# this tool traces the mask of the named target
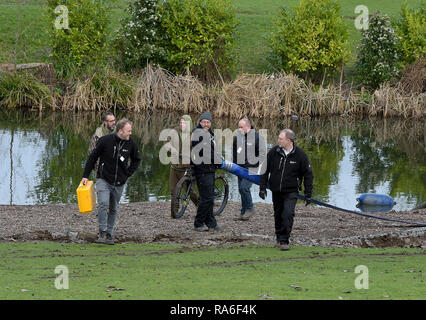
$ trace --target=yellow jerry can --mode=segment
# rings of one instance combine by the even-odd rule
[[[85,214],[92,212],[95,207],[96,203],[96,199],[95,194],[94,185],[93,181],[88,180],[85,186],[81,182],[77,190],[77,197],[79,209],[80,213]]]

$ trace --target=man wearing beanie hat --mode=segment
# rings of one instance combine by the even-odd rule
[[[211,126],[211,124],[213,121],[211,113],[208,111],[205,112],[200,115],[199,123],[200,121],[200,124],[202,120],[209,120],[210,122],[210,124],[209,129]]]
[[[212,120],[212,116],[210,112],[206,111],[200,115],[198,126],[193,131],[191,139],[192,141],[191,162],[192,174],[195,176],[199,192],[199,200],[197,208],[197,213],[194,222],[194,231],[218,231],[219,227],[213,214],[214,194],[214,184],[216,168],[220,166],[221,160],[214,150],[215,148],[214,134],[211,128]]]

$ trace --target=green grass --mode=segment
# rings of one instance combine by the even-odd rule
[[[46,43],[47,37],[43,30],[42,16],[44,0],[26,0],[24,4],[18,0],[0,0],[0,30],[2,36],[0,40],[0,63],[12,63],[15,58],[15,46],[17,51],[16,57],[17,63],[30,62],[49,62],[49,50]],[[279,8],[284,5],[293,6],[297,4],[298,0],[283,1],[279,0],[266,0],[262,1],[244,0],[234,0],[233,3],[237,10],[237,19],[240,24],[236,33],[237,41],[237,49],[239,53],[239,62],[236,68],[236,72],[259,73],[273,71],[273,67],[269,66],[266,60],[268,50],[266,38],[268,37],[273,26],[272,18],[277,14]],[[398,15],[404,0],[384,0],[378,1],[368,0],[361,3],[357,0],[341,0],[342,14],[346,19],[349,29],[349,45],[352,52],[352,60],[348,64],[347,68],[352,68],[358,44],[361,37],[360,32],[354,27],[355,7],[360,4],[367,5],[371,14],[379,9],[383,12],[394,16]],[[114,4],[111,13],[112,20],[111,25],[111,33],[116,29],[127,5],[127,0],[117,0]],[[18,9],[20,9],[21,23],[18,22]],[[418,1],[410,1],[410,6],[415,6]],[[21,34],[16,43],[16,33]]]
[[[356,249],[305,247],[293,247],[289,252],[282,252],[270,246],[254,246],[208,247],[192,248],[175,245],[135,244],[116,244],[115,246],[43,242],[27,243],[0,243],[0,299],[208,299],[400,299],[426,299],[424,269],[426,262],[425,250],[416,249]],[[65,265],[69,271],[69,290],[59,290],[55,288],[55,268],[59,265]],[[355,289],[355,280],[360,274],[354,273],[357,265],[365,265],[369,271],[368,289]]]

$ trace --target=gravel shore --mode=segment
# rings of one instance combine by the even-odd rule
[[[198,246],[219,245],[236,243],[273,244],[275,240],[272,204],[255,203],[255,213],[249,221],[238,220],[240,203],[229,203],[222,214],[216,217],[219,225],[223,228],[220,232],[197,232],[192,229],[196,208],[191,204],[181,219],[171,219],[170,214],[170,202],[140,202],[120,205],[115,234],[115,242],[160,243],[173,243]],[[407,247],[426,248],[426,227],[417,227],[407,224],[391,222],[363,217],[353,214],[311,205],[307,207],[299,203],[296,208],[296,213],[290,245],[350,247]],[[79,213],[77,204],[53,204],[49,205],[0,205],[0,241],[32,241],[36,240],[90,242],[96,239],[98,227],[96,212],[84,215]],[[392,218],[417,222],[426,222],[426,208],[410,211],[382,213],[374,214]]]

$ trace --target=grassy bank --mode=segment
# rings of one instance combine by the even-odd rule
[[[105,245],[41,242],[37,243],[0,243],[0,299],[254,299],[425,299],[424,279],[425,252],[417,249],[356,249],[305,247],[293,247],[289,252],[282,252],[270,246],[193,247],[183,247],[176,245],[136,244]],[[69,290],[59,290],[55,289],[55,268],[59,265],[67,266],[69,273]],[[354,272],[359,264],[368,267],[368,289],[356,289],[354,280],[362,274]]]

